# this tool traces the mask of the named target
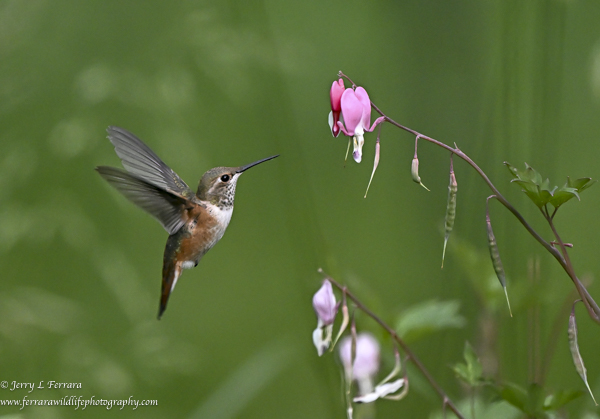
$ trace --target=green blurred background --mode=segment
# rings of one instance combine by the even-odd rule
[[[528,163],[561,186],[566,176],[600,178],[598,159],[600,128],[600,2],[573,0],[421,1],[204,1],[162,2],[6,0],[0,2],[0,380],[24,382],[54,381],[82,383],[82,390],[38,390],[28,398],[61,398],[67,395],[113,399],[157,399],[158,407],[89,408],[83,413],[70,407],[0,408],[0,415],[13,418],[129,417],[162,418],[345,418],[341,376],[335,355],[318,358],[310,337],[316,323],[310,300],[320,285],[319,266],[347,285],[391,325],[412,305],[432,300],[459,302],[463,326],[415,337],[410,344],[456,402],[467,396],[449,367],[461,359],[465,339],[473,343],[490,375],[526,386],[543,373],[547,390],[585,389],[572,365],[565,335],[573,287],[565,273],[499,204],[492,203],[491,216],[507,274],[514,317],[510,319],[488,259],[484,219],[486,186],[465,163],[454,162],[459,185],[457,217],[443,271],[440,267],[448,176],[448,153],[422,141],[419,151],[420,174],[430,193],[411,182],[410,168],[415,138],[388,125],[382,128],[381,160],[367,199],[362,198],[372,169],[375,134],[367,134],[363,163],[345,162],[346,138],[333,139],[327,127],[328,91],[340,69],[369,91],[372,100],[393,119],[467,152],[547,239],[551,235],[501,162]],[[282,157],[247,172],[238,184],[235,214],[225,237],[194,270],[184,272],[162,321],[156,321],[165,233],[159,224],[109,187],[93,170],[96,165],[121,166],[104,131],[109,124],[124,127],[139,136],[194,189],[204,170],[221,165],[241,165],[279,152]],[[597,186],[563,209],[556,222],[565,240],[576,244],[571,254],[578,274],[590,282],[590,293],[600,299],[598,245],[600,190]],[[428,417],[441,409],[441,402],[415,371],[410,371],[411,391],[403,402],[379,402],[364,414],[379,417]],[[592,388],[600,396],[599,327],[578,307],[580,343]],[[382,342],[382,377],[392,366],[392,344],[371,321],[357,313],[358,329],[372,331]],[[568,406],[569,417],[582,417],[594,407],[587,394]],[[22,398],[27,392],[0,390],[0,399]]]

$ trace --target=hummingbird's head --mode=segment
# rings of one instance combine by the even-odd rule
[[[196,195],[200,200],[207,201],[219,207],[232,207],[234,203],[234,198],[237,181],[244,171],[263,162],[276,158],[278,154],[249,164],[244,166],[236,167],[218,167],[208,170],[201,178]]]
[[[219,207],[229,207],[233,206],[235,190],[237,181],[242,172],[237,173],[237,167],[217,167],[207,171],[201,178],[196,195],[200,200],[207,201]]]

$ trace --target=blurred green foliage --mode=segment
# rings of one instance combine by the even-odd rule
[[[405,309],[398,317],[395,329],[403,340],[410,343],[432,333],[448,328],[462,328],[466,323],[465,318],[459,314],[460,302],[455,300],[442,302],[434,300],[418,303]]]
[[[422,301],[459,301],[464,328],[450,328],[415,339],[414,350],[444,388],[468,413],[471,402],[449,366],[460,361],[467,338],[479,355],[485,376],[499,376],[524,388],[543,378],[546,392],[583,389],[570,359],[566,331],[572,284],[556,264],[500,206],[492,206],[494,229],[515,308],[512,320],[501,305],[503,296],[489,264],[484,224],[485,186],[467,166],[454,161],[459,190],[456,219],[443,270],[439,269],[448,173],[448,154],[424,143],[419,147],[420,173],[432,192],[416,187],[409,174],[415,139],[386,125],[381,130],[381,160],[367,199],[362,199],[372,168],[375,134],[366,135],[363,164],[343,163],[346,139],[333,139],[327,128],[328,90],[340,69],[369,91],[371,99],[394,119],[448,144],[457,143],[528,218],[536,213],[516,187],[511,189],[502,161],[528,162],[552,178],[600,177],[597,155],[600,119],[600,2],[559,0],[280,2],[159,2],[4,0],[0,8],[0,380],[23,382],[56,381],[82,383],[82,390],[35,390],[28,398],[55,399],[74,394],[85,398],[158,399],[158,407],[123,408],[87,407],[86,417],[319,418],[345,417],[339,368],[332,356],[318,359],[310,338],[317,321],[309,303],[321,280],[316,270],[320,266],[352,288],[370,308],[389,320]],[[196,269],[184,272],[162,321],[156,321],[165,233],[156,222],[111,189],[93,170],[94,166],[120,164],[104,132],[108,125],[119,125],[137,134],[192,187],[206,169],[220,165],[241,165],[278,152],[281,157],[246,174],[238,184],[235,215],[225,236]],[[557,226],[565,240],[575,244],[571,257],[581,279],[587,278],[591,295],[600,295],[593,277],[600,269],[597,248],[599,195],[592,189],[583,205],[569,206]],[[411,369],[411,391],[402,402],[378,402],[371,412],[380,417],[440,415],[441,403]],[[72,407],[30,407],[20,410],[0,406],[0,417],[39,418],[81,417]],[[578,323],[581,353],[593,353],[600,329],[582,316]],[[562,408],[571,417],[597,417],[590,399],[582,397]],[[600,358],[585,358],[591,389],[600,393]],[[519,417],[505,404],[484,407],[491,417]],[[382,338],[383,371],[390,371],[393,359],[390,343]],[[372,322],[357,315],[358,327],[382,335]],[[25,397],[25,390],[0,390],[0,399]]]

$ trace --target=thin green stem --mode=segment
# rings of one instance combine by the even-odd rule
[[[551,228],[565,261],[566,261],[567,272],[571,278],[591,318],[600,323],[600,309],[594,300],[592,299],[587,290],[575,274],[567,249],[555,226],[551,217],[548,217],[547,220]]]

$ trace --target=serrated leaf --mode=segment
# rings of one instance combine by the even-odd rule
[[[539,187],[540,195],[543,201],[544,201],[544,205],[548,203],[552,198],[554,193],[558,188],[559,187],[555,186],[551,188],[549,179],[546,179]]]
[[[513,179],[512,181],[511,179],[511,183],[515,183],[522,187],[524,191],[528,191],[533,193],[537,193],[538,191],[538,187],[530,181],[526,180],[517,179]]]
[[[548,191],[551,194],[557,188],[555,187],[551,189],[550,186],[550,182],[548,178],[542,182],[540,186],[540,190],[544,191]]]
[[[581,192],[596,183],[597,181],[590,178],[580,178],[572,181],[568,176],[567,179],[567,186],[575,188],[579,192]]]
[[[526,163],[525,164],[526,168],[525,175],[532,183],[538,186],[542,185],[542,178],[541,174],[534,169]]]
[[[459,314],[460,302],[456,300],[448,301],[443,301],[432,300],[417,304],[403,311],[398,317],[396,323],[396,330],[401,337],[408,341],[414,341],[424,336],[445,328],[460,328],[464,326],[466,322],[464,317]]]
[[[538,187],[529,181],[526,181],[517,179],[513,179],[511,182],[518,184],[522,187],[522,191],[533,201],[536,206],[541,207],[547,203],[548,199],[544,200],[542,196]]]
[[[505,165],[513,176],[516,178],[518,177],[518,170],[516,167],[505,161],[504,163]]]
[[[574,195],[572,191],[568,191],[564,190],[563,191],[562,188],[556,192],[550,202],[556,209],[577,195]]]
[[[557,208],[576,196],[579,201],[580,199],[579,193],[593,185],[596,181],[589,178],[580,178],[572,181],[568,176],[567,181],[564,186],[559,189],[554,195],[554,198],[549,202],[556,208]]]
[[[526,171],[521,171],[507,162],[504,162],[513,176],[512,182],[516,183],[523,188],[523,192],[540,208],[547,204],[552,197],[552,191],[556,188],[550,189],[549,180],[543,181],[541,175],[534,169],[525,162]]]
[[[579,201],[580,198],[576,190],[572,188],[567,188],[563,187],[556,193],[554,197],[550,202],[556,209],[571,199],[576,197]]]

